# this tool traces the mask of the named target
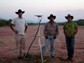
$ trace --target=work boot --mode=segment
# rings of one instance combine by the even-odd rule
[[[53,56],[51,56],[51,58],[56,58]]]
[[[65,60],[73,61],[73,59],[69,57]]]
[[[23,59],[23,57],[18,57],[18,59]]]

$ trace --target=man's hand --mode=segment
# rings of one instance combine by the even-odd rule
[[[26,31],[23,32],[26,33]]]
[[[18,31],[14,30],[15,34],[18,34]]]
[[[66,31],[65,30],[63,31],[65,36],[66,36]]]
[[[64,35],[66,36],[66,32]]]
[[[56,39],[58,37],[54,36],[53,39]]]
[[[72,37],[75,37],[75,35],[72,35]]]
[[[46,39],[48,39],[48,36],[45,36]]]
[[[74,35],[71,36],[74,37],[75,37],[76,33],[77,35],[78,29],[79,28],[77,28]]]
[[[24,32],[25,34],[27,30],[27,26],[25,26],[25,30]]]

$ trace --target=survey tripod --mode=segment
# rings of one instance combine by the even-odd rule
[[[42,63],[43,63],[43,58],[42,52],[41,48],[42,50],[41,39],[40,28],[39,26],[38,37],[38,46],[40,47],[41,57]],[[38,22],[40,22],[42,19],[42,15],[36,15],[34,16],[38,17]],[[38,23],[38,27],[40,24],[40,23]],[[40,19],[41,17],[41,20]]]
[[[24,57],[26,57],[29,53],[30,49],[36,38],[37,37],[38,37],[38,45],[40,49],[41,54],[41,58],[42,62],[43,63],[43,59],[42,50],[41,51],[42,48],[41,41],[40,28],[40,24],[42,20],[42,15],[36,15],[34,16],[38,17],[38,29],[33,40],[30,45],[27,52]],[[37,35],[37,34],[38,34],[39,35]]]

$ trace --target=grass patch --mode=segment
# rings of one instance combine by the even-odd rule
[[[1,45],[3,42],[0,42]]]
[[[7,50],[14,51],[12,50],[15,50],[11,48]]]
[[[61,57],[57,57],[58,59],[62,61],[67,61],[65,59]]]
[[[19,60],[15,59],[8,59],[4,57],[3,58],[6,63],[21,63],[19,62],[23,63],[25,62],[26,63],[41,63],[41,57],[38,55],[32,55],[28,54],[25,59],[17,59]],[[43,59],[44,59],[44,63],[50,63],[50,59],[52,59],[48,56],[44,56]],[[0,60],[0,63],[2,63],[4,62]]]
[[[27,62],[28,61],[32,61],[33,55],[27,54],[26,57]]]
[[[84,63],[84,61],[80,61],[82,62],[77,62],[80,63]]]
[[[82,43],[84,43],[84,41],[79,41]]]
[[[1,60],[0,60],[1,63],[3,61]]]
[[[37,55],[31,55],[29,54],[25,57],[29,59],[26,59],[26,61],[32,61],[36,63],[41,63],[41,56]],[[48,56],[44,56],[43,58],[45,62],[43,63],[49,63],[50,61],[50,57]]]
[[[3,59],[8,59],[5,57],[3,57]]]

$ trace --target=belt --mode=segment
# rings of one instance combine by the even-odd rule
[[[25,35],[17,34],[15,35],[23,36]]]
[[[54,35],[56,34],[54,34],[47,34],[51,36]]]

